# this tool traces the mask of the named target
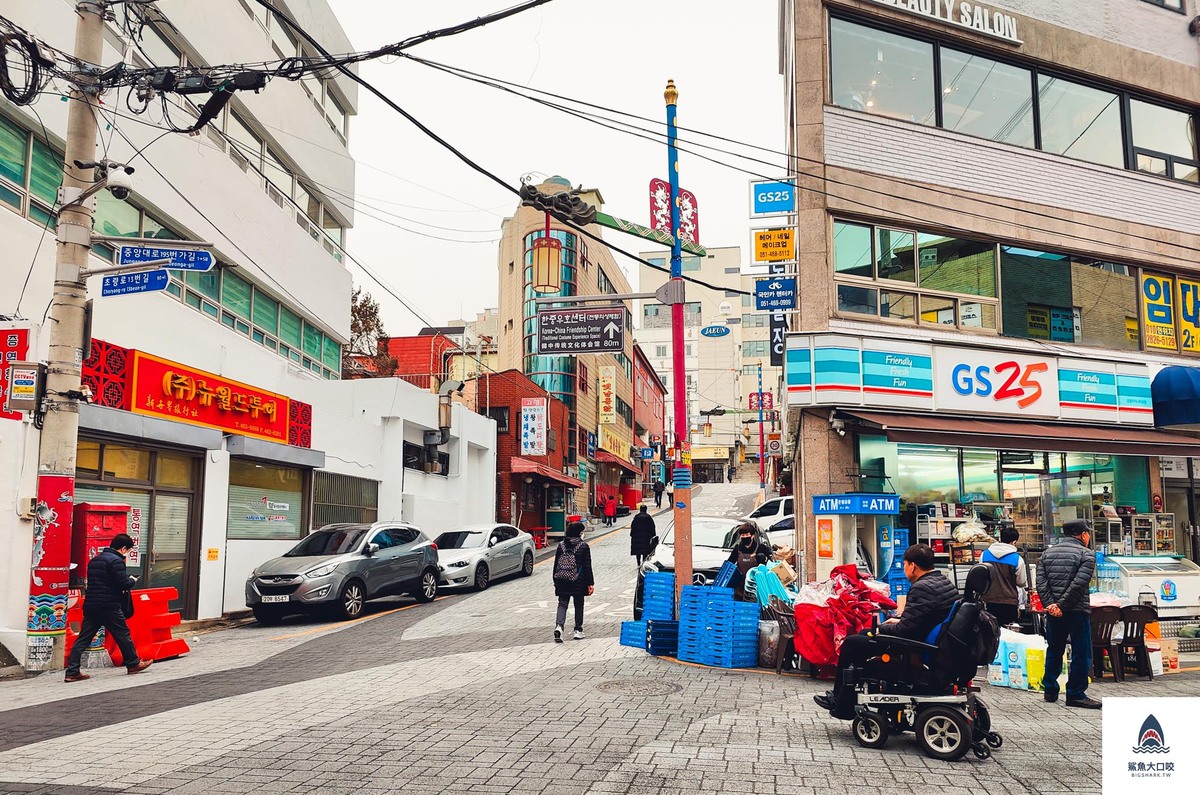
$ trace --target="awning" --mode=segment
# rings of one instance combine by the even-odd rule
[[[936,414],[898,414],[841,410],[841,414],[854,418],[885,433],[888,441],[954,446],[1053,452],[1073,452],[1160,456],[1200,456],[1200,439],[1160,430],[1119,425],[1094,425],[1058,424],[997,420],[979,420]]]
[[[584,486],[584,482],[563,473],[548,466],[526,459],[514,456],[511,460],[511,471],[515,473],[522,473],[537,474],[573,488],[580,488]]]
[[[1165,427],[1200,429],[1200,368],[1181,366],[1168,366],[1161,370],[1152,381],[1151,390],[1156,424]]]
[[[594,457],[596,461],[617,465],[627,470],[632,473],[640,475],[642,471],[623,459],[607,451],[597,450]]]

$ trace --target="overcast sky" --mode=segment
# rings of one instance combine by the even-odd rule
[[[666,119],[662,92],[669,77],[679,87],[679,124],[777,150],[783,149],[783,81],[777,69],[777,1],[679,0],[558,0],[487,27],[413,48],[416,55],[534,88],[657,119]],[[471,170],[367,92],[359,90],[359,115],[351,121],[350,146],[358,163],[357,192],[361,203],[347,248],[437,325],[497,305],[497,242],[501,220],[514,212],[515,197]],[[482,166],[516,187],[524,174],[565,176],[572,184],[600,188],[610,214],[649,225],[648,180],[666,176],[666,151],[663,145],[613,131],[405,60],[391,58],[363,65],[361,75]],[[329,0],[356,49],[367,49],[514,6],[517,0],[460,0],[438,3],[372,0]],[[680,161],[681,185],[698,196],[702,245],[748,247],[748,175],[683,154]],[[380,301],[389,334],[411,334],[424,324],[351,263],[353,277]],[[637,239],[606,230],[606,238],[634,252],[654,248]],[[759,153],[776,166],[740,164],[773,176],[782,174],[783,157]]]

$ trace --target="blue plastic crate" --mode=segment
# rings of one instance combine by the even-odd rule
[[[647,622],[643,620],[641,621],[628,621],[622,622],[620,640],[620,645],[637,648],[645,649],[647,644]]]
[[[743,657],[733,656],[701,656],[696,662],[712,667],[727,668],[748,668],[757,667],[758,662],[757,657],[757,653]]]
[[[713,584],[714,587],[727,588],[737,570],[734,563],[727,561],[722,565],[715,578]]]
[[[644,584],[647,589],[656,588],[661,588],[674,592],[675,586],[675,576],[673,572],[660,572],[650,571],[643,574]]]

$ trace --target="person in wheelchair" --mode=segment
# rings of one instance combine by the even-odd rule
[[[877,628],[876,633],[925,642],[933,630],[945,621],[959,595],[956,586],[942,573],[934,569],[934,553],[927,544],[915,544],[906,550],[903,560],[905,577],[912,583],[902,614],[889,619]],[[871,630],[847,637],[840,648],[834,689],[822,695],[815,695],[814,700],[817,705],[830,711],[832,717],[844,720],[852,719],[855,715],[856,692],[854,686],[846,681],[846,668],[862,668],[873,658],[879,655],[879,646],[871,636]]]

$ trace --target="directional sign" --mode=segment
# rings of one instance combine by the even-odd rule
[[[753,262],[758,263],[766,263],[791,260],[795,258],[795,230],[791,228],[772,228],[770,229],[758,229],[752,230],[753,244]]]
[[[618,352],[623,352],[625,347],[624,335],[626,312],[624,305],[613,305],[598,308],[544,309],[538,311],[538,353],[542,355]]]
[[[215,263],[215,258],[211,252],[204,250],[181,248],[168,248],[150,245],[125,245],[120,248],[119,265],[135,265],[142,262],[151,262],[171,259],[170,269],[197,271],[203,272],[211,270]]]
[[[751,189],[751,217],[757,217],[795,213],[797,204],[796,199],[797,192],[794,184],[787,181],[752,181],[750,185]]]
[[[706,337],[721,337],[730,333],[728,326],[712,325],[701,329],[700,334]]]
[[[756,280],[756,307],[758,311],[790,310],[796,307],[796,277],[788,277],[776,276],[769,278]]]
[[[105,276],[102,283],[101,296],[106,297],[138,293],[161,291],[167,289],[169,281],[169,272],[163,269],[134,273]]]

